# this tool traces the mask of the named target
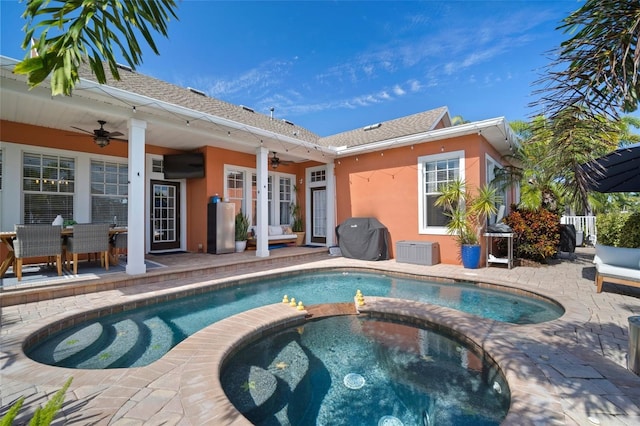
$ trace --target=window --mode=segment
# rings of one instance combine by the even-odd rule
[[[245,188],[244,190],[245,174],[243,171],[235,170],[230,170],[227,174],[227,195],[228,201],[234,204],[236,214],[242,210],[245,215],[248,213],[244,204]]]
[[[73,219],[73,203],[75,188],[75,160],[71,158],[48,155],[25,153],[23,157],[23,196],[24,203],[23,222],[28,224],[51,223],[57,215],[61,215],[64,219]]]
[[[164,172],[163,165],[163,161],[164,160],[155,158],[153,159],[152,160],[152,172],[157,173],[162,173]]]
[[[258,197],[257,176],[254,170],[228,165],[225,169],[226,180],[225,195],[229,202],[235,203],[236,213],[242,209],[243,214],[249,216],[251,225],[257,225],[257,201]],[[268,215],[267,220],[269,225],[291,224],[291,206],[293,194],[293,187],[295,176],[281,173],[269,173],[267,181],[267,209]]]
[[[254,173],[252,173],[251,188],[252,200],[251,209],[251,225],[253,226],[257,225],[257,218],[256,214],[257,210],[257,200],[258,196],[257,183],[257,175]]]
[[[102,223],[106,222],[121,226],[126,226],[128,222],[128,165],[125,163],[117,163],[91,160],[91,222]]]
[[[458,179],[464,179],[464,152],[458,151],[454,152],[422,157],[418,158],[419,182],[419,188],[420,232],[427,233],[443,234],[446,233],[445,227],[449,219],[445,214],[443,208],[435,206],[435,202],[441,193],[441,189],[449,183]]]
[[[316,170],[311,172],[310,179],[311,179],[311,183],[324,182],[325,182],[326,178],[326,173],[325,169],[320,169],[322,170]]]
[[[280,208],[279,215],[280,219],[279,224],[291,224],[292,222],[291,208],[292,198],[292,178],[288,177],[279,177],[279,202]]]

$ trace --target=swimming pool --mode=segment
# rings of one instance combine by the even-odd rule
[[[506,415],[510,404],[510,393],[504,377],[492,362],[469,345],[464,344],[452,337],[423,325],[415,326],[396,321],[350,316],[325,318],[276,332],[241,347],[226,360],[221,371],[221,383],[230,401],[254,425],[406,425],[475,425],[499,425]]]
[[[360,289],[365,296],[379,296],[414,300],[448,307],[499,321],[521,324],[539,323],[559,318],[565,311],[558,305],[538,297],[527,297],[503,291],[481,288],[470,283],[440,283],[397,275],[354,271],[331,271],[327,272],[311,272],[266,278],[256,282],[240,283],[195,296],[187,297],[101,317],[58,332],[26,349],[26,354],[33,360],[50,365],[73,368],[100,369],[134,367],[147,365],[160,358],[178,343],[206,326],[233,315],[256,307],[279,302],[285,294],[309,305],[352,301],[356,290]]]

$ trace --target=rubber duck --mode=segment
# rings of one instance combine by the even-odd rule
[[[305,309],[302,301],[299,301],[297,306],[297,310],[301,311]]]
[[[285,294],[282,300],[282,303],[289,303],[289,300],[287,295]]]
[[[356,296],[362,295],[362,293],[360,289],[357,289],[356,294]]]
[[[295,307],[296,305],[296,299],[293,297],[292,297],[289,304],[291,307]]]
[[[357,300],[357,304],[358,306],[362,306],[365,305],[365,301],[364,298],[358,298]]]

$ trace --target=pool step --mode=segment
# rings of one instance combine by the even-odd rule
[[[315,319],[325,317],[344,315],[356,315],[357,313],[354,303],[350,302],[343,303],[332,303],[322,304],[307,306],[306,309],[309,314],[309,317]]]

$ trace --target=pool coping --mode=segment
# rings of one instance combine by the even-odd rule
[[[213,324],[183,341],[161,359],[145,367],[109,370],[78,370],[44,366],[28,359],[21,350],[12,353],[3,347],[3,354],[11,353],[10,357],[3,356],[3,377],[8,379],[26,377],[38,388],[61,386],[69,376],[73,376],[73,401],[92,398],[82,412],[82,417],[95,416],[104,420],[104,424],[116,424],[134,419],[149,419],[147,412],[154,412],[153,420],[164,419],[169,424],[178,424],[181,418],[195,424],[211,420],[212,416],[228,424],[251,424],[235,410],[215,383],[219,378],[217,367],[227,353],[242,342],[275,326],[289,325],[303,320],[306,312],[282,308],[280,303],[245,312]],[[578,409],[586,407],[568,407],[557,389],[549,383],[549,366],[557,361],[555,353],[549,354],[542,341],[555,331],[561,332],[567,324],[586,322],[590,315],[578,301],[572,298],[564,298],[565,314],[558,320],[535,325],[517,326],[491,323],[491,339],[487,340],[481,331],[487,329],[479,326],[478,317],[441,307],[424,309],[424,303],[415,308],[412,315],[430,315],[443,310],[441,320],[481,343],[506,375],[515,400],[511,408],[517,415],[508,415],[503,424],[527,424],[534,412],[559,413],[557,417],[544,417],[558,424],[584,424],[588,417]],[[53,319],[60,319],[87,311],[82,307],[28,323],[11,337],[14,348]],[[215,282],[221,283],[265,277],[263,272],[189,284],[178,289],[164,287],[152,293],[160,295],[177,291],[190,291],[189,287],[199,288]],[[367,298],[367,308],[391,309],[400,314],[417,302],[402,300],[398,303]],[[619,370],[606,363],[597,369],[604,370],[602,381],[610,376],[630,387],[640,384],[636,376],[622,376]],[[433,276],[417,269],[417,274],[411,271],[406,274],[426,279],[442,280],[446,282],[475,281],[466,271],[444,277]],[[270,275],[305,270],[320,270],[337,267],[333,261],[326,265],[295,265],[271,271]],[[386,264],[384,269],[375,263],[343,268],[386,273],[393,264]],[[499,279],[484,279],[484,283],[527,291],[531,290],[521,283],[506,284]],[[99,309],[107,304],[104,299],[95,299],[92,304]],[[535,291],[545,297],[559,299],[559,294]],[[149,297],[133,295],[127,298],[129,302]]]

